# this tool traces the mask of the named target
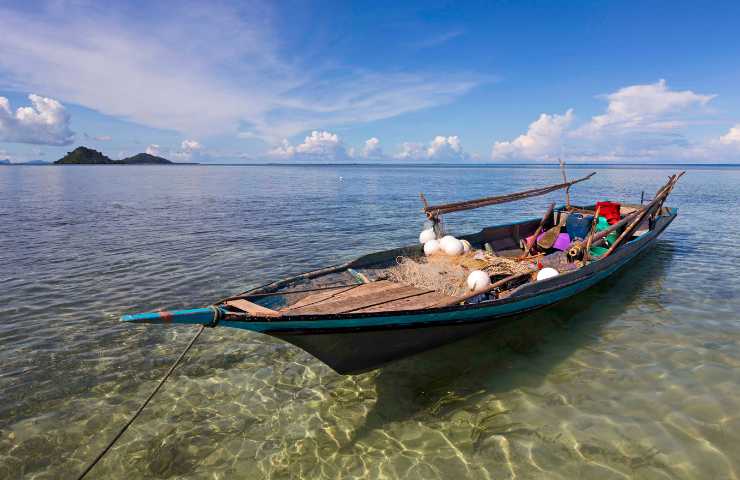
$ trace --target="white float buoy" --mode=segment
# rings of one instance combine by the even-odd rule
[[[437,239],[434,239],[427,241],[424,245],[423,249],[426,256],[429,256],[436,253],[440,250],[440,243]]]
[[[456,239],[454,236],[450,235],[446,235],[439,240],[440,241],[440,245],[443,249],[444,247],[444,245]]]
[[[422,245],[427,243],[428,241],[437,239],[433,229],[429,228],[422,231],[419,236],[419,240]]]
[[[550,267],[546,267],[539,271],[537,274],[536,280],[539,281],[545,280],[559,275],[559,272],[555,269]]]
[[[467,279],[467,284],[470,290],[476,291],[481,290],[487,287],[491,284],[489,275],[481,270],[473,270],[469,275]]]
[[[465,240],[460,240],[463,246],[463,252],[466,253],[471,252],[469,251],[473,248],[472,247],[469,241]]]
[[[447,245],[451,245],[457,242],[460,242],[454,236],[450,235],[446,235],[439,240],[440,244],[440,248],[443,250],[446,250]]]
[[[464,251],[464,247],[462,242],[457,239],[453,238],[442,244],[442,248],[447,255],[454,256],[461,255]]]

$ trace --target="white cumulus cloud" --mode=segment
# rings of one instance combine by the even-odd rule
[[[472,157],[464,151],[460,140],[458,136],[437,136],[427,145],[410,142],[406,142],[402,144],[400,152],[394,156],[398,159],[417,161],[463,161],[468,160]]]
[[[568,110],[564,115],[542,114],[529,128],[526,133],[510,141],[495,141],[492,150],[492,159],[497,160],[505,159],[542,160],[549,161],[560,155],[567,159],[583,161],[619,160],[636,161],[662,161],[667,159],[680,160],[684,158],[701,156],[709,148],[715,151],[718,143],[731,141],[734,135],[732,131],[721,138],[692,143],[685,134],[688,126],[699,122],[710,112],[707,106],[716,96],[687,90],[678,91],[670,89],[664,79],[655,83],[626,86],[604,96],[608,103],[604,113],[592,117],[584,124],[573,126],[573,109]]]
[[[735,145],[740,146],[740,124],[737,124],[729,130],[726,134],[719,137],[719,143],[726,145]]]
[[[381,148],[379,138],[373,137],[367,140],[366,139],[362,152],[362,156],[365,158],[379,158],[383,156],[382,148]]]
[[[280,145],[269,152],[269,155],[277,158],[316,161],[338,161],[345,160],[350,156],[346,147],[338,135],[327,131],[322,131],[314,130],[310,135],[305,137],[304,142],[294,146],[288,140],[284,140]]]
[[[182,151],[187,152],[191,152],[202,149],[202,145],[197,141],[196,140],[186,139],[181,143],[181,147]]]
[[[72,144],[75,135],[69,128],[70,117],[65,108],[60,102],[54,99],[32,94],[28,96],[32,106],[18,108],[14,113],[11,109],[10,102],[6,97],[0,97],[0,141],[45,145],[55,145],[59,146]]]
[[[560,153],[564,133],[573,120],[573,110],[569,109],[562,115],[555,114],[551,115],[543,113],[539,118],[530,124],[527,132],[510,141],[496,141],[493,147],[491,157],[495,160],[514,159],[537,160],[549,160],[556,156]]]
[[[146,153],[150,155],[157,156],[161,156],[161,150],[159,145],[155,144],[151,144],[146,148],[145,153]]]
[[[687,115],[708,104],[716,96],[695,93],[689,90],[681,91],[674,91],[669,88],[665,80],[661,79],[657,83],[627,86],[607,95],[608,104],[606,113],[592,117],[590,122],[575,131],[573,135],[588,137],[603,135],[611,136],[628,133],[653,132],[663,132],[684,126],[688,119]]]
[[[301,144],[294,145],[285,139],[281,144],[269,152],[270,157],[300,161],[314,161],[335,162],[365,160],[401,160],[429,162],[435,162],[469,160],[473,157],[464,150],[458,136],[436,136],[429,144],[407,143],[402,144],[400,152],[392,156],[385,154],[382,149],[380,140],[376,137],[372,137],[364,142],[361,148],[349,147],[337,134],[327,131],[312,131]]]

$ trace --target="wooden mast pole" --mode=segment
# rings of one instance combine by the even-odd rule
[[[561,159],[559,159],[560,164],[560,168],[563,179],[563,183],[566,184],[568,183],[565,167],[565,162]],[[566,201],[566,210],[570,210],[571,205],[570,202],[570,193],[569,195],[570,187],[572,185],[568,185],[565,189]]]

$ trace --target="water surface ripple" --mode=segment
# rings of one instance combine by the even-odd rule
[[[509,327],[407,359],[364,375],[341,377],[301,350],[257,334],[224,329],[208,330],[154,401],[93,473],[93,478],[363,478],[448,479],[562,478],[737,479],[740,467],[740,241],[740,169],[692,168],[677,187],[670,203],[680,208],[680,216],[640,264],[567,303],[513,322]],[[418,192],[439,203],[558,182],[558,170],[543,168],[281,167],[114,167],[64,167],[0,167],[0,478],[65,479],[77,475],[143,400],[193,334],[192,328],[121,325],[117,320],[120,313],[200,305],[278,277],[345,261],[361,254],[414,242],[423,223]],[[574,187],[573,197],[584,203],[609,197],[637,201],[641,190],[653,192],[672,171],[658,168],[601,168],[592,181]],[[449,216],[448,228],[458,235],[517,217],[538,217],[550,200],[563,200],[556,195]],[[571,176],[589,173],[573,167]]]

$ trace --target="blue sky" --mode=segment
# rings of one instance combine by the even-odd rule
[[[111,6],[87,1],[19,2],[0,3],[0,157],[19,162],[38,158],[52,161],[78,145],[87,145],[117,158],[147,150],[177,161],[224,162],[550,162],[561,156],[569,161],[642,162],[740,162],[740,4],[733,2],[288,2],[157,2],[120,2]]]

